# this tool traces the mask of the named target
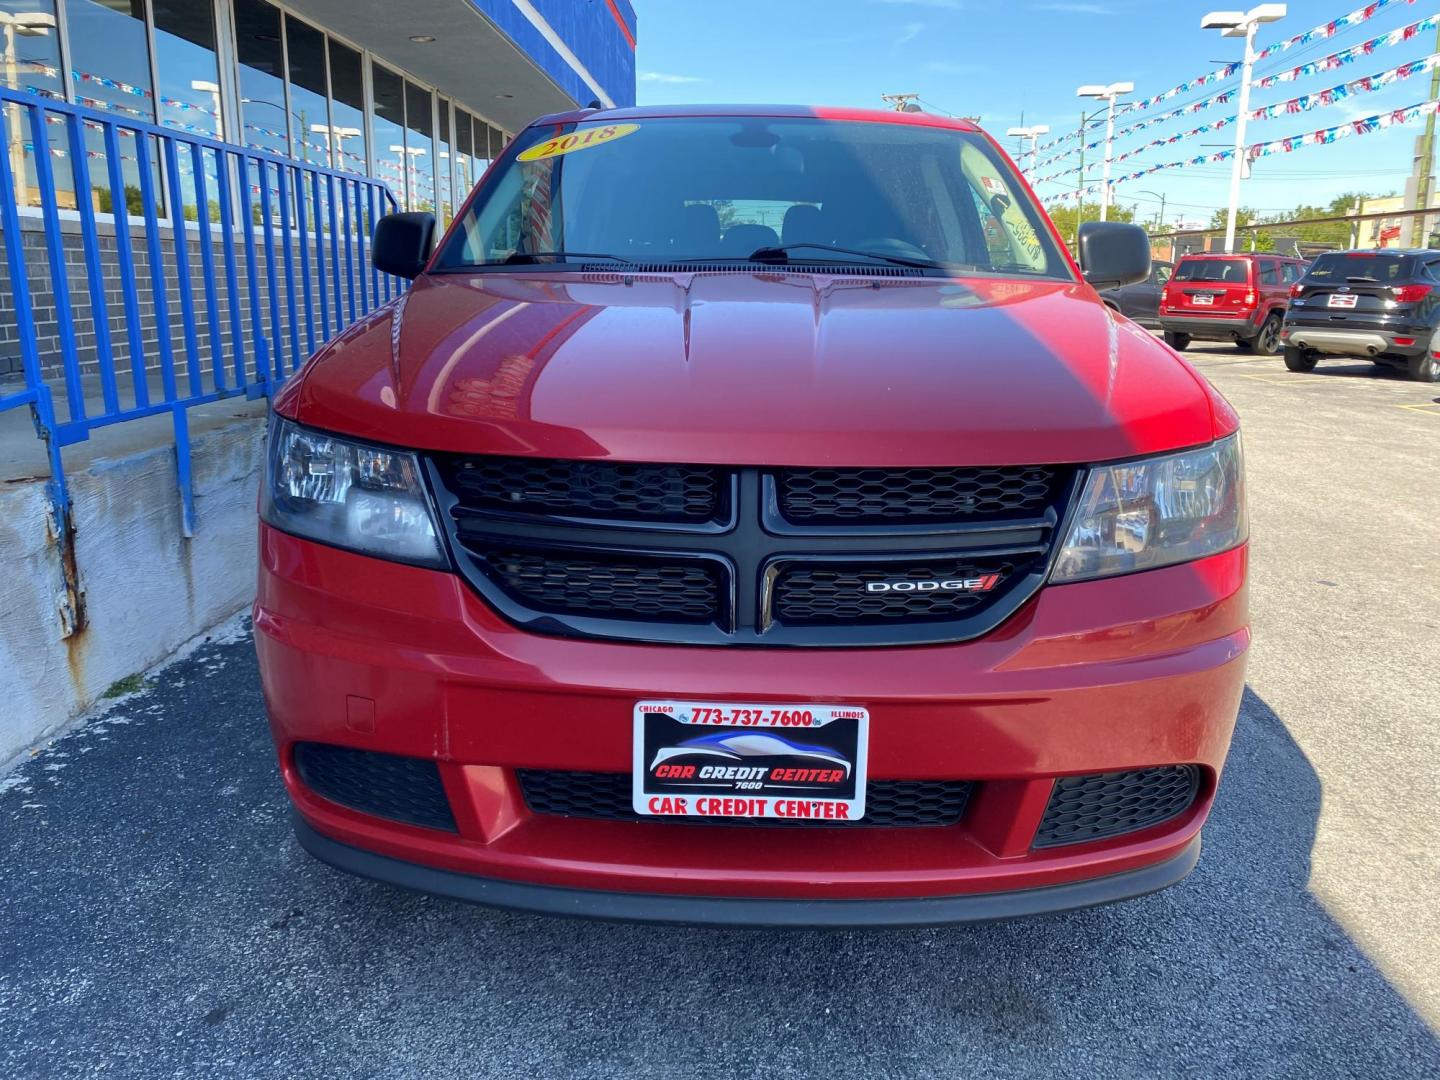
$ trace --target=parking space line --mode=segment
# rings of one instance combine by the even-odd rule
[[[1412,403],[1396,404],[1395,407],[1414,411],[1429,415],[1440,416],[1440,402],[1426,402],[1422,403]]]

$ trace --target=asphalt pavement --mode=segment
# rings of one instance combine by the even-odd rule
[[[1214,348],[1191,353],[1245,419],[1254,541],[1252,678],[1199,868],[1179,887],[1127,904],[1020,922],[899,933],[730,931],[592,923],[508,914],[420,896],[342,875],[313,861],[295,846],[263,714],[251,641],[241,630],[158,672],[152,683],[0,777],[0,1076],[291,1077],[325,1076],[988,1077],[1434,1077],[1440,1074],[1440,769],[1440,698],[1433,665],[1440,634],[1440,471],[1440,392],[1358,365],[1323,365],[1314,375],[1288,375],[1278,362]]]

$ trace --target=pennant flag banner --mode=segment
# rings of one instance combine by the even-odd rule
[[[1261,60],[1296,47],[1332,37],[1344,29],[1367,22],[1385,9],[1399,3],[1413,4],[1415,0],[1373,0],[1375,1],[1342,17],[1316,27],[1304,33],[1266,47],[1257,53],[1256,59]]]
[[[1416,0],[1374,0],[1368,4],[1348,14],[1286,40],[1269,45],[1257,53],[1257,60],[1280,54],[1289,49],[1333,37],[1342,30],[1368,22],[1386,9],[1399,4],[1412,5]],[[1164,101],[1202,86],[1222,81],[1240,69],[1241,63],[1232,63],[1216,70],[1196,77],[1144,101],[1130,103],[1117,109],[1117,115],[1148,109]],[[1379,37],[1345,52],[1357,55],[1383,45],[1406,41],[1427,29],[1436,29],[1436,16]],[[1079,132],[1070,132],[1036,148],[1037,152],[1043,152],[1077,138]],[[1186,107],[1192,112],[1230,100],[1234,92]],[[1259,81],[1252,85],[1262,87],[1302,76],[1288,74]],[[1327,69],[1319,66],[1304,65],[1295,71],[1307,73]],[[1118,133],[1117,137],[1139,129],[1133,126]],[[1170,118],[1178,114],[1178,110],[1166,116]],[[1337,63],[1330,68],[1341,66]]]
[[[1365,78],[1352,80],[1342,85],[1254,110],[1248,116],[1256,120],[1297,113],[1333,104],[1356,94],[1368,92],[1431,70],[1440,62],[1440,53]],[[1440,28],[1440,13],[1330,55],[1251,82],[1254,88],[1263,89],[1321,72],[1340,68],[1379,49],[1412,41],[1420,34]],[[1179,117],[1233,101],[1239,92],[1235,88],[1117,129],[1115,136],[1117,140],[1139,131]],[[1216,130],[1233,122],[1232,118],[1209,125],[1204,125],[1182,135],[1149,143],[1142,150]],[[1080,152],[1081,146],[1036,161],[1030,171],[1044,167]],[[1104,145],[1103,138],[1084,144],[1083,149],[1088,152]],[[1132,151],[1114,160],[1122,160],[1140,151]],[[1079,170],[1072,169],[1054,176],[1069,175]]]
[[[1440,65],[1440,52],[1419,60],[1413,61],[1374,75],[1364,77],[1323,90],[1253,110],[1248,117],[1253,120],[1271,119],[1333,105],[1354,96],[1375,91],[1392,84],[1431,71]]]
[[[1239,91],[1237,87],[1216,95],[1193,102],[1161,114],[1149,117],[1118,129],[1114,135],[1117,140],[1139,131],[1155,126],[1185,115],[1190,115],[1218,105],[1226,104],[1234,100]],[[1076,147],[1037,161],[1031,167],[1032,171],[1068,157],[1078,152],[1080,148]],[[1090,150],[1103,145],[1103,139],[1086,144],[1083,149]]]
[[[1307,146],[1329,145],[1342,139],[1361,136],[1415,122],[1440,111],[1440,101],[1429,101],[1303,134],[1251,145],[1246,150],[1246,156],[1252,160],[1292,152]],[[1154,166],[1123,176],[1111,178],[1110,187],[1162,171],[1210,164],[1232,158],[1235,152],[1232,148],[1212,154]],[[1093,184],[1079,191],[1069,191],[1045,198],[1045,204],[1050,205],[1090,196],[1100,191],[1104,184]]]
[[[1429,101],[1295,136],[1252,145],[1247,150],[1247,155],[1253,159],[1291,152],[1305,146],[1331,144],[1341,139],[1368,134],[1395,126],[1409,124],[1435,113],[1440,107],[1440,101]]]
[[[1412,40],[1421,33],[1440,28],[1440,13],[1371,39],[1351,47],[1285,71],[1264,77],[1251,83],[1254,88],[1263,89],[1285,82],[1293,81],[1317,73],[1342,67],[1360,57],[1371,54],[1378,48],[1394,46]]]

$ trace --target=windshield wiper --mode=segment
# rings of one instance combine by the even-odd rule
[[[746,258],[752,261],[765,262],[788,261],[790,251],[808,248],[845,255],[860,256],[892,264],[923,268],[948,269],[957,267],[975,269],[967,264],[944,263],[934,260],[887,254],[873,251],[812,242],[796,242],[787,244],[763,246],[754,250]]]
[[[1347,282],[1359,282],[1378,283],[1379,279],[1375,277],[1362,275],[1358,276],[1349,276],[1346,278]]]

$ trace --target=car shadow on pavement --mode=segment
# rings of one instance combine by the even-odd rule
[[[259,698],[251,644],[212,645],[164,672],[153,687],[1,779],[0,783],[0,1074],[31,1077],[109,1070],[126,1075],[327,1076],[1259,1076],[1435,1076],[1440,1067],[1437,1037],[1308,892],[1309,861],[1322,794],[1318,778],[1278,716],[1248,691],[1199,868],[1179,887],[1125,904],[1023,921],[900,932],[730,931],[588,922],[504,913],[405,892],[338,873],[310,859],[294,843]]]

